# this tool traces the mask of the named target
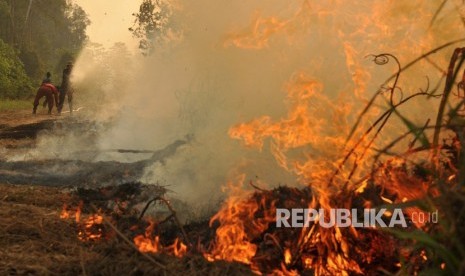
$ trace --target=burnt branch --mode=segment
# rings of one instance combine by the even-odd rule
[[[452,89],[454,82],[465,59],[465,48],[458,48],[455,49],[450,61],[448,69],[447,75],[444,92],[442,96],[437,115],[436,122],[436,127],[434,131],[433,140],[433,146],[436,150],[434,155],[433,153],[433,158],[436,158],[439,152],[438,148],[439,136],[441,130],[440,126],[443,120],[445,107]],[[457,64],[458,58],[459,60]]]

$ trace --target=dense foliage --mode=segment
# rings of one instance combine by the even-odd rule
[[[0,0],[0,39],[7,44],[10,50],[2,46],[2,67],[0,74],[0,79],[8,79],[10,85],[0,84],[0,98],[20,98],[32,94],[31,83],[36,85],[48,70],[54,74],[54,81],[58,82],[61,70],[68,61],[73,58],[87,40],[86,29],[90,22],[85,12],[81,7],[66,0],[43,0],[39,1],[27,0]],[[6,71],[5,63],[13,64],[16,71]],[[24,77],[21,73],[15,74],[25,71],[28,77]],[[4,56],[9,57],[11,61],[3,60]],[[13,53],[10,48],[14,49]]]
[[[27,96],[29,92],[32,88],[31,83],[25,71],[22,63],[17,55],[16,51],[12,47],[5,43],[0,38],[0,95],[4,97],[11,98],[21,98]]]

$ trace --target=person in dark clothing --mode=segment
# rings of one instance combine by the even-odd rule
[[[51,77],[51,73],[49,71],[48,73],[47,71],[46,76],[43,80],[42,83],[52,83]]]
[[[72,72],[73,66],[72,62],[68,62],[67,66],[66,67],[63,71],[62,82],[60,88],[60,94],[58,108],[58,113],[62,113],[61,112],[63,108],[65,96],[69,97],[68,98],[68,101],[70,113],[74,112],[73,111],[72,100],[73,102],[73,90],[70,81],[70,77]]]

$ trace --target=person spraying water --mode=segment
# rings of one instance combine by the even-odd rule
[[[74,112],[73,111],[73,90],[71,85],[70,78],[73,68],[73,64],[71,61],[67,63],[66,67],[63,71],[62,81],[60,89],[60,93],[58,107],[58,112],[60,115],[63,108],[64,102],[66,95],[68,98],[68,102],[70,113]]]

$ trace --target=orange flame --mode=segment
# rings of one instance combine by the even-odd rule
[[[68,219],[70,216],[70,211],[68,210],[68,206],[65,202],[63,205],[63,206],[60,216],[61,219]]]
[[[75,215],[75,219],[76,223],[79,223],[80,222],[81,214],[81,210],[83,203],[81,200],[76,210]]]
[[[145,235],[139,235],[134,238],[134,242],[140,252],[147,253],[155,253],[159,252],[159,248],[160,246],[159,242],[159,238],[160,237],[156,236],[152,239],[144,236]]]
[[[327,209],[332,207],[331,197],[338,192],[338,187],[342,187],[348,181],[347,177],[352,174],[351,167],[341,169],[340,177],[329,185],[328,181],[333,173],[334,169],[344,153],[345,140],[349,130],[349,124],[346,119],[350,111],[350,106],[344,103],[342,99],[335,101],[324,96],[322,84],[302,72],[295,74],[287,86],[289,110],[286,118],[274,121],[269,116],[263,116],[248,123],[240,124],[231,128],[229,133],[232,138],[241,139],[246,146],[262,149],[265,139],[271,138],[271,151],[279,165],[299,176],[302,183],[311,183],[314,194],[314,202],[308,202],[310,208],[317,206]],[[212,218],[210,224],[217,221],[220,225],[216,233],[216,238],[213,250],[206,256],[209,260],[220,259],[228,261],[236,261],[254,265],[253,259],[258,247],[250,241],[267,231],[268,224],[275,221],[275,203],[266,205],[263,201],[259,202],[245,199],[246,192],[237,191],[229,197],[222,209]],[[299,240],[299,244],[314,243],[324,245],[325,250],[321,249],[324,255],[314,259],[305,260],[304,265],[312,265],[317,274],[323,274],[328,271],[334,272],[349,271],[360,273],[360,269],[356,262],[350,259],[348,245],[346,238],[338,228],[330,229],[316,228],[317,233],[302,231]],[[281,272],[287,275],[293,274],[285,270],[286,265],[291,264],[292,260],[291,250],[287,248],[284,253],[284,257]],[[262,210],[266,210],[261,224],[257,223],[257,216]],[[294,149],[304,153],[296,158]],[[236,185],[236,189],[240,189],[240,185]],[[240,180],[241,184],[244,178]]]
[[[250,201],[242,200],[244,194],[249,194],[241,190],[241,186],[245,176],[241,175],[237,184],[230,184],[232,193],[225,204],[217,214],[210,219],[210,227],[216,222],[220,222],[220,227],[217,229],[215,242],[213,248],[210,253],[206,253],[205,256],[209,261],[218,260],[236,261],[250,265],[258,247],[251,242],[254,238],[258,236],[267,229],[269,224],[275,220],[276,211],[273,205],[270,209],[263,201],[258,203],[252,200]],[[255,217],[255,213],[260,209],[263,210],[263,217],[259,218]]]
[[[144,235],[137,235],[133,240],[139,251],[145,253],[154,253],[167,252],[179,258],[183,256],[187,253],[187,246],[181,241],[177,237],[173,244],[167,247],[163,248],[160,243],[160,237],[156,236],[152,238],[152,233],[156,225],[154,221],[150,219],[149,221],[148,219],[149,225],[146,227]]]
[[[296,276],[300,275],[297,270],[288,270],[284,264],[281,264],[281,269],[279,270],[274,270],[272,274],[272,275],[277,276]]]
[[[284,252],[284,261],[286,265],[290,264],[292,260],[292,257],[290,249],[286,248]]]
[[[103,219],[102,215],[98,214],[93,214],[88,217],[82,223],[81,220],[83,203],[84,202],[80,201],[74,212],[74,220],[79,228],[78,234],[78,238],[82,241],[93,241],[101,239],[103,236]],[[64,203],[60,216],[61,219],[68,219],[72,217],[72,212],[68,205],[69,204]]]
[[[83,224],[83,228],[82,230],[78,232],[78,238],[83,241],[98,240],[102,238],[103,234],[102,225],[103,221],[103,217],[98,214],[94,214],[87,218]]]
[[[176,239],[172,245],[166,248],[166,250],[176,257],[183,257],[187,252],[187,247],[183,242],[178,239],[180,238],[176,238]]]
[[[136,236],[133,240],[140,252],[148,253],[148,252],[152,253],[156,253],[160,251],[160,249],[159,236],[154,236],[156,237],[152,238],[152,233],[155,227],[155,222],[152,220],[148,220],[149,224],[146,228],[145,230],[145,234]]]
[[[288,19],[280,19],[276,17],[263,18],[258,15],[246,29],[233,34],[229,34],[224,43],[225,47],[232,45],[238,48],[248,49],[252,49],[256,50],[266,48],[271,37],[280,34],[284,34],[288,37],[292,37],[299,32],[303,32],[310,27],[310,13],[311,11],[309,3],[305,1],[298,12]]]

